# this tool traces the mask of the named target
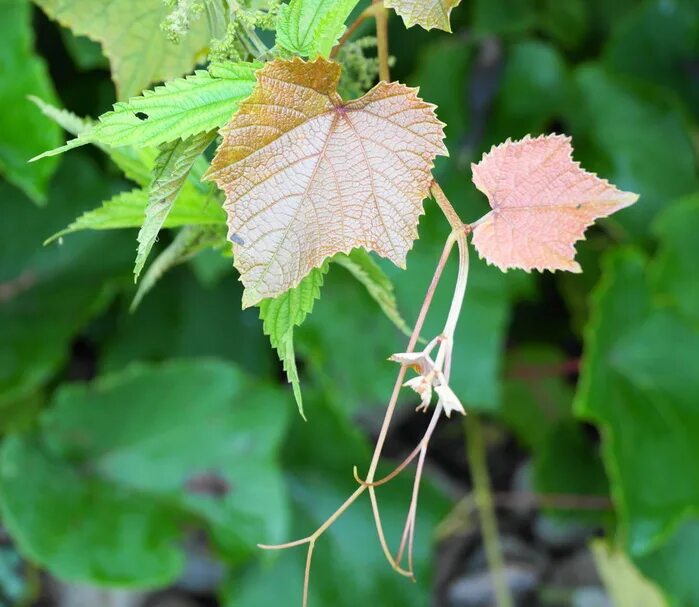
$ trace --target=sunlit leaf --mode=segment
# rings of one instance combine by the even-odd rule
[[[186,78],[173,80],[128,101],[116,103],[112,110],[100,116],[98,122],[61,147],[39,155],[34,160],[55,155],[88,143],[98,143],[113,147],[130,145],[142,147],[153,146],[213,130],[223,125],[237,110],[239,102],[250,94],[255,83],[254,74],[259,65],[250,63],[213,65],[209,71],[199,71]]]
[[[606,541],[602,539],[596,539],[591,543],[592,552],[597,569],[607,590],[613,599],[613,606],[618,607],[666,607],[667,605],[657,587],[642,577],[638,570],[624,552],[612,546]]]
[[[109,156],[114,163],[122,170],[126,177],[142,186],[150,184],[152,168],[154,164],[156,153],[155,148],[136,148],[129,146],[111,147],[93,140],[93,143]],[[50,118],[70,134],[78,136],[89,131],[94,123],[90,120],[82,118],[69,111],[50,104],[35,96],[29,96],[30,100],[37,105],[44,115]]]
[[[431,169],[436,155],[445,153],[442,124],[436,119],[433,106],[418,99],[416,91],[398,83],[380,83],[362,98],[344,103],[336,91],[341,66],[321,59],[311,62],[298,60],[269,62],[257,75],[258,85],[250,99],[241,104],[239,112],[221,132],[224,138],[208,174],[226,193],[230,237],[233,242],[235,265],[246,288],[242,304],[247,307],[266,297],[274,297],[294,286],[313,268],[320,266],[327,257],[359,247],[374,251],[402,267],[417,233],[417,224],[431,180]]]
[[[49,238],[49,242],[71,233],[83,230],[106,230],[126,228],[140,228],[143,224],[145,212],[148,202],[148,191],[140,189],[136,189],[120,193],[104,202],[101,206],[83,213],[67,227]],[[161,227],[176,227],[192,224],[218,224],[224,222],[224,214],[217,202],[202,194],[188,184],[165,219]]]
[[[549,135],[532,139],[528,137],[516,142],[508,141],[491,149],[478,164],[472,166],[474,184],[487,196],[493,210],[476,223],[473,233],[473,243],[481,256],[504,271],[510,268],[581,272],[581,268],[574,259],[575,253],[574,243],[583,238],[584,231],[596,218],[603,217],[632,204],[639,198],[636,194],[620,191],[605,180],[583,170],[572,158],[572,146],[569,138],[561,135]]]
[[[160,26],[169,11],[166,4],[160,0],[108,0],[96,2],[92,0],[34,0],[49,16],[78,35],[84,35],[101,44],[105,55],[109,59],[118,98],[125,99],[138,94],[150,84],[178,77],[190,71],[200,59],[209,42],[209,34],[206,19],[200,19],[178,45],[169,41]]]
[[[290,4],[283,4],[278,17],[276,43],[290,52],[307,57],[312,57],[316,55],[327,57],[340,36],[344,30],[344,24],[349,15],[357,4],[359,0],[291,0]]]
[[[385,6],[389,8],[394,8],[397,14],[401,16],[407,28],[417,24],[427,30],[435,28],[451,32],[450,17],[451,10],[459,4],[462,0],[385,0]]]

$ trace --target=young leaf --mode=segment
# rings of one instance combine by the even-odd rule
[[[314,61],[272,61],[257,73],[258,84],[251,97],[240,105],[239,112],[222,131],[223,141],[207,174],[227,195],[226,207],[235,263],[245,287],[243,302],[245,308],[267,297],[274,297],[297,285],[308,272],[333,254],[359,247],[373,250],[402,267],[407,253],[417,235],[417,224],[430,183],[433,161],[438,154],[447,154],[443,140],[443,124],[435,117],[434,106],[419,99],[415,90],[398,83],[380,83],[357,101],[343,102],[336,90],[341,66],[320,58]]]
[[[170,81],[126,102],[116,103],[111,111],[102,115],[94,126],[59,148],[45,152],[33,160],[58,154],[73,148],[90,143],[104,144],[114,147],[132,145],[141,147],[158,145],[221,127],[236,111],[240,101],[250,95],[255,83],[254,72],[260,65],[252,63],[240,63],[227,66],[214,66],[210,72],[200,70],[185,78]]]
[[[367,252],[361,249],[355,249],[348,255],[340,253],[333,258],[333,262],[344,267],[362,284],[366,287],[367,291],[380,307],[389,320],[401,331],[409,336],[411,332],[410,328],[400,314],[398,308],[393,285],[390,280]]]
[[[111,0],[107,2],[96,2],[92,0],[34,0],[49,16],[78,35],[84,35],[102,44],[104,54],[109,60],[119,99],[126,99],[138,94],[152,83],[179,77],[192,69],[209,44],[209,32],[204,19],[199,20],[178,45],[169,41],[160,26],[169,11],[163,0]]]
[[[579,264],[575,261],[575,242],[583,238],[585,229],[597,218],[606,216],[632,204],[639,198],[636,194],[621,191],[606,181],[581,169],[578,163],[572,160],[572,147],[570,138],[562,135],[548,135],[532,139],[528,137],[516,142],[508,141],[492,148],[478,164],[472,165],[473,181],[478,189],[488,197],[492,210],[474,225],[473,243],[483,259],[505,271],[510,268],[581,272]]]
[[[148,203],[145,210],[145,218],[138,235],[138,248],[134,271],[134,275],[137,280],[158,234],[184,185],[195,161],[205,150],[215,137],[215,131],[197,134],[185,140],[179,140],[163,145],[155,163],[153,178],[148,195]]]
[[[449,17],[452,9],[458,5],[461,0],[385,0],[384,5],[389,8],[393,8],[402,18],[406,27],[409,28],[417,24],[427,30],[435,28],[451,32],[451,27]]]
[[[279,15],[277,26],[276,43],[292,53],[307,57],[312,57],[316,55],[327,57],[344,30],[344,23],[358,2],[358,0],[293,0],[288,4],[282,5]]]
[[[150,183],[152,170],[155,158],[155,150],[147,148],[133,148],[129,146],[115,148],[95,142],[96,146],[106,153],[117,166],[121,169],[125,176],[143,187]],[[44,115],[50,118],[70,134],[77,136],[89,131],[93,125],[92,121],[80,117],[69,111],[52,105],[35,96],[29,96],[30,100],[37,105]]]
[[[294,328],[301,325],[305,318],[312,310],[315,300],[319,298],[324,276],[328,269],[327,263],[319,268],[315,268],[297,285],[274,299],[266,299],[260,302],[260,317],[263,321],[263,332],[269,336],[272,346],[276,349],[281,360],[289,382],[292,386],[299,412],[304,419],[303,403],[298,372],[296,366],[293,339]]]
[[[106,230],[128,228],[139,228],[143,225],[145,211],[148,204],[149,193],[141,188],[118,194],[106,201],[101,206],[84,213],[66,228],[50,237],[47,243],[67,234],[84,230]],[[224,214],[218,203],[199,192],[191,185],[187,183],[161,227],[169,228],[192,224],[209,225],[222,224],[225,218]]]

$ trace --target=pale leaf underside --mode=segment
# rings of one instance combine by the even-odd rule
[[[402,17],[406,27],[411,27],[417,24],[427,30],[435,28],[451,32],[450,19],[451,10],[459,4],[462,0],[385,0],[385,6],[394,9],[398,15]]]
[[[511,268],[580,272],[581,268],[575,260],[575,242],[583,238],[585,229],[598,218],[607,216],[634,203],[638,195],[622,191],[595,175],[584,171],[572,158],[572,146],[569,136],[549,135],[532,139],[528,137],[516,142],[508,141],[491,149],[478,164],[472,165],[473,180],[477,188],[488,197],[492,211],[476,223],[473,234],[473,244],[483,259],[503,270]]]
[[[436,118],[433,106],[417,98],[416,91],[398,83],[381,83],[358,100],[343,102],[336,91],[341,66],[321,59],[310,62],[295,60],[270,62],[257,73],[258,84],[250,98],[241,104],[238,114],[222,130],[223,140],[208,174],[227,195],[226,207],[235,263],[245,287],[243,306],[253,305],[263,298],[276,296],[297,284],[312,268],[320,266],[327,257],[359,247],[374,251],[402,267],[415,238],[423,200],[429,189],[434,157],[447,153],[443,143],[443,125]]]

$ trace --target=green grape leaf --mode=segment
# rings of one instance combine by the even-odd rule
[[[0,370],[0,430],[13,418],[12,410],[29,409],[31,398],[69,361],[72,342],[77,334],[110,303],[116,291],[127,279],[130,268],[130,236],[126,234],[80,234],[59,246],[43,247],[40,241],[102,197],[108,195],[115,184],[98,171],[95,165],[79,154],[61,163],[49,190],[49,204],[40,210],[16,188],[6,182],[0,183],[0,198],[3,202],[3,211],[11,221],[0,221]],[[32,227],[30,232],[17,226]]]
[[[151,148],[134,148],[130,146],[112,147],[95,142],[96,146],[106,153],[125,175],[128,178],[142,186],[149,185],[151,178],[151,172],[155,161],[156,151]],[[48,103],[35,96],[28,97],[42,112],[46,116],[62,127],[66,131],[75,136],[88,132],[93,125],[92,121],[78,116],[71,112]]]
[[[699,319],[699,282],[696,275],[696,261],[699,257],[699,241],[696,236],[699,232],[699,194],[693,194],[676,202],[668,207],[653,224],[652,229],[660,241],[659,250],[651,266],[651,279],[655,289],[664,304],[674,306],[689,318]]]
[[[670,5],[654,2],[634,3],[633,9],[614,18],[614,26],[606,43],[603,57],[604,63],[617,72],[673,90],[685,101],[686,108],[699,118],[699,81],[687,74],[687,66],[695,62],[699,53],[699,5],[693,0],[674,0]]]
[[[127,228],[138,228],[142,226],[149,197],[148,191],[141,189],[136,189],[118,194],[104,202],[101,206],[84,213],[64,229],[49,238],[48,243],[68,234],[84,230],[107,230]],[[218,202],[195,189],[191,184],[187,183],[178,197],[172,209],[161,226],[168,228],[194,224],[206,225],[211,224],[219,224],[225,221],[225,216]]]
[[[189,72],[203,56],[209,42],[208,28],[204,19],[197,21],[190,32],[177,44],[170,42],[160,27],[168,13],[168,8],[162,0],[106,0],[98,2],[91,0],[34,0],[49,16],[78,35],[84,35],[101,44],[104,54],[109,60],[119,99],[126,99],[138,94],[152,83],[170,80]]]
[[[632,251],[620,250],[608,257],[602,280],[595,294],[591,319],[586,329],[582,372],[575,402],[576,412],[602,426],[604,440],[603,453],[627,548],[633,558],[644,556],[659,548],[682,520],[697,509],[699,502],[699,483],[692,467],[699,457],[699,446],[695,438],[699,428],[699,413],[696,407],[696,396],[699,392],[699,331],[695,324],[653,295],[645,257]]]
[[[519,138],[529,134],[543,133],[554,118],[560,115],[566,106],[571,87],[570,76],[564,59],[555,47],[540,41],[527,40],[510,46],[503,72],[501,86],[494,105],[491,119],[492,127],[489,140],[495,142],[502,141],[508,137]]]
[[[313,308],[316,299],[320,298],[320,289],[323,284],[325,274],[328,270],[328,264],[324,263],[320,268],[314,268],[297,286],[290,289],[278,297],[265,299],[260,302],[260,317],[263,321],[263,332],[269,336],[271,344],[277,351],[294,393],[299,412],[305,419],[299,378],[295,360],[295,351],[293,341],[294,328],[301,325]]]
[[[0,0],[2,15],[0,22],[0,78],[2,82],[0,89],[0,106],[3,110],[0,114],[0,172],[11,182],[20,188],[36,203],[45,203],[48,183],[56,168],[56,162],[50,162],[43,166],[28,165],[27,160],[40,151],[60,144],[61,134],[56,125],[42,116],[25,98],[29,95],[38,95],[54,101],[55,95],[44,61],[34,53],[31,14],[32,8],[28,0]]]
[[[575,104],[570,107],[568,116],[575,137],[592,143],[593,149],[588,157],[579,157],[582,163],[606,176],[622,190],[643,192],[642,202],[622,211],[613,221],[618,222],[635,238],[646,237],[652,220],[667,204],[668,200],[696,192],[699,188],[699,173],[697,169],[694,149],[686,118],[672,98],[660,90],[654,94],[595,65],[584,65],[575,72]],[[636,127],[640,124],[646,125],[642,130]],[[600,165],[605,160],[608,166]],[[593,163],[587,163],[589,157]]]
[[[327,58],[345,29],[344,23],[354,8],[358,4],[358,0],[293,0],[288,4],[282,5],[278,19],[276,39],[277,44],[292,53],[307,57],[315,57],[317,54]]]
[[[149,267],[140,283],[130,308],[132,312],[139,306],[144,297],[155,285],[167,271],[191,258],[198,253],[211,247],[219,247],[227,242],[225,229],[223,227],[186,225],[173,240],[158,256]]]
[[[595,443],[583,430],[581,424],[569,419],[552,425],[549,429],[543,441],[533,453],[533,482],[535,491],[540,494],[572,495],[581,497],[590,496],[594,498],[606,498],[609,494],[609,488],[599,451]],[[583,509],[557,508],[546,509],[558,518],[571,519],[588,522],[601,522],[604,512]]]
[[[255,544],[261,537],[279,540],[286,536],[288,506],[277,454],[288,419],[278,402],[285,397],[277,390],[249,379],[234,366],[213,360],[176,361],[160,366],[133,366],[118,374],[105,376],[90,385],[70,385],[60,388],[35,433],[15,436],[4,442],[0,456],[0,504],[4,523],[23,553],[63,579],[105,584],[152,586],[169,583],[180,573],[185,558],[180,543],[183,524],[188,520],[204,526],[225,557],[237,562],[255,553]]]
[[[361,249],[355,249],[348,254],[341,253],[332,258],[332,261],[348,270],[360,283],[364,285],[368,292],[391,322],[406,335],[410,336],[411,330],[399,312],[393,285],[391,281],[376,262],[372,258],[369,253]]]
[[[237,110],[239,102],[249,96],[255,85],[255,72],[260,66],[254,63],[217,64],[208,71],[200,70],[185,78],[170,81],[125,102],[115,103],[113,110],[103,114],[93,126],[59,148],[45,152],[33,159],[56,155],[88,143],[96,143],[113,147],[126,146],[155,146],[219,128],[225,124]]]
[[[634,562],[642,573],[660,587],[667,598],[667,604],[671,607],[681,607],[699,605],[699,584],[697,584],[696,568],[695,564],[699,558],[699,518],[694,517],[679,525],[667,542],[651,553],[634,559]],[[632,606],[637,607],[638,603]]]
[[[137,280],[160,230],[163,226],[179,195],[197,158],[203,153],[215,137],[215,131],[199,133],[184,140],[178,140],[162,145],[156,160],[153,172],[153,179],[148,191],[148,203],[145,210],[145,217],[137,238],[138,242],[138,248],[134,271],[135,279]]]

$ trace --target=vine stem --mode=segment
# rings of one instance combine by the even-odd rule
[[[390,82],[389,55],[388,26],[388,13],[381,0],[374,0],[371,2],[381,8],[375,13],[377,40],[377,47],[379,63],[379,78],[381,81]]]
[[[357,30],[368,18],[375,18],[381,12],[386,11],[381,3],[373,3],[365,8],[360,14],[347,28],[337,43],[333,48],[330,55],[330,59],[335,58],[342,46],[347,43]]]
[[[507,582],[493,502],[492,490],[487,468],[485,449],[480,421],[477,416],[472,416],[464,420],[464,424],[467,443],[467,456],[472,477],[475,503],[479,513],[479,519],[486,557],[493,585],[497,607],[513,607],[513,600]]]
[[[441,404],[437,405],[430,424],[418,447],[395,471],[383,479],[375,482],[375,475],[396,407],[399,393],[406,375],[407,366],[401,365],[377,440],[365,482],[359,478],[355,467],[354,474],[360,485],[347,499],[313,534],[301,539],[278,545],[258,545],[262,549],[276,550],[308,545],[304,578],[303,607],[307,607],[311,561],[316,541],[365,491],[369,491],[379,541],[387,560],[398,573],[413,578],[412,552],[419,487],[428,444],[442,411]],[[464,297],[468,273],[468,262],[466,236],[470,228],[459,220],[458,216],[439,186],[432,181],[431,191],[448,220],[452,230],[448,237],[424,299],[407,347],[407,352],[413,352],[417,343],[439,282],[454,244],[459,244],[459,270],[451,306],[443,334],[434,343],[440,343],[440,349],[436,359],[438,369],[444,363],[445,379],[450,373],[453,334]],[[375,488],[399,473],[417,455],[418,466],[413,487],[412,497],[399,551],[401,558],[406,545],[408,549],[408,571],[402,568],[397,560],[393,558],[384,534]]]

